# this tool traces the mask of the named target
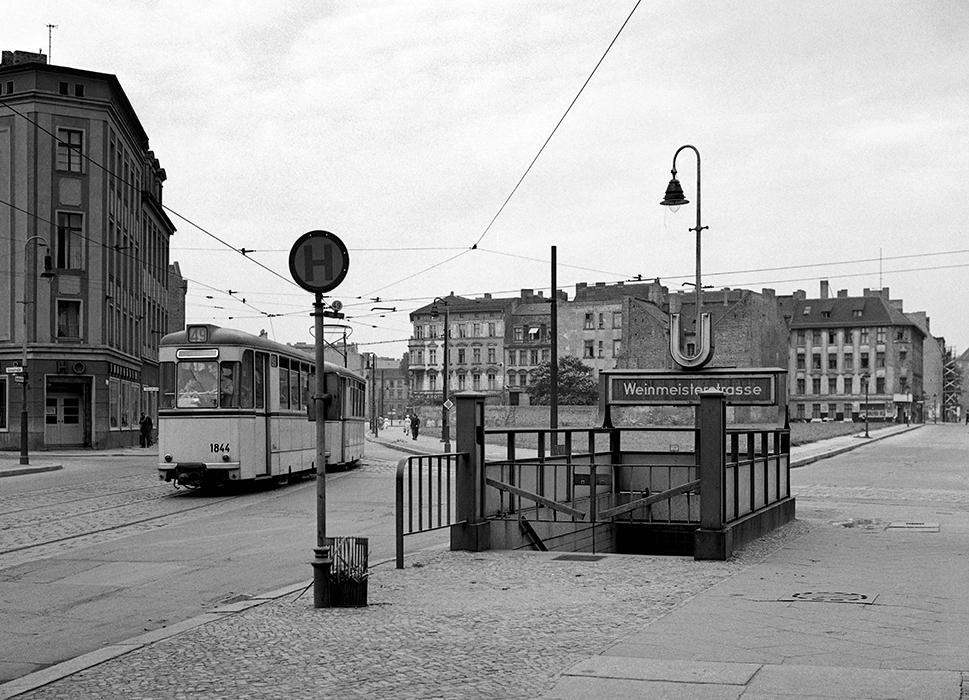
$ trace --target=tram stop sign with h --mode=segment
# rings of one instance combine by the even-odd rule
[[[327,231],[315,230],[304,234],[294,243],[289,256],[289,264],[291,275],[298,285],[310,292],[319,293],[327,292],[337,287],[346,276],[349,264],[348,250],[340,238]]]

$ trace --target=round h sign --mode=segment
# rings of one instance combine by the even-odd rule
[[[292,277],[298,285],[310,292],[321,293],[334,289],[342,282],[348,272],[349,258],[347,247],[337,236],[327,231],[315,230],[304,234],[294,243],[289,255],[289,266]]]

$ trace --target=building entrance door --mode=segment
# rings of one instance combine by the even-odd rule
[[[83,445],[84,440],[83,429],[81,396],[74,394],[48,394],[46,398],[45,421],[45,445]]]

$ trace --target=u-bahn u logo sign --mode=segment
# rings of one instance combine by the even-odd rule
[[[778,399],[777,388],[778,376],[772,372],[749,373],[745,372],[727,373],[649,373],[638,372],[634,373],[608,373],[608,403],[612,405],[687,405],[698,404],[702,393],[710,390],[723,391],[727,405],[777,405]]]

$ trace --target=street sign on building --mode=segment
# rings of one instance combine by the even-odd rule
[[[23,374],[23,366],[10,366],[5,369],[6,374]]]
[[[327,292],[337,287],[343,280],[347,274],[349,262],[348,250],[340,238],[328,231],[314,230],[303,235],[295,242],[290,251],[289,264],[291,275],[298,285],[310,292],[319,293]]]

